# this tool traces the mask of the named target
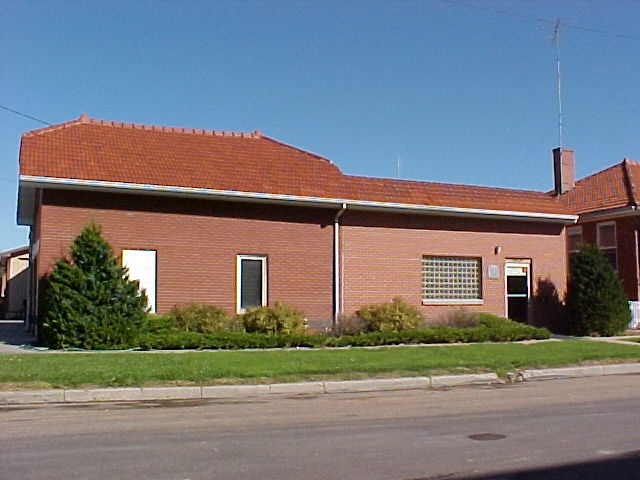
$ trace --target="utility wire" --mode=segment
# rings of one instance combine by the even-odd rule
[[[469,4],[454,0],[439,0],[440,2],[464,8],[484,11],[492,13],[496,13],[508,16],[515,17],[552,25],[556,24],[557,20],[555,20],[517,13],[500,9],[477,5]],[[578,25],[570,25],[564,24],[564,28],[579,30],[611,36],[629,40],[640,41],[640,37],[622,34],[605,30],[602,30],[591,27]]]
[[[33,120],[48,126],[53,125],[50,123],[32,116],[21,112],[2,105],[0,105],[0,109],[2,109],[20,116]]]

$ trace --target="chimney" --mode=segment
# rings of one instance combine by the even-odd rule
[[[560,147],[553,149],[553,162],[554,184],[555,195],[561,195],[574,188],[575,184],[574,177],[574,154],[573,150],[564,149]]]

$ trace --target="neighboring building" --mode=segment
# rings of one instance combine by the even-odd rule
[[[27,303],[29,282],[28,278],[29,272],[29,246],[24,246],[1,252],[0,253],[0,319],[23,319],[25,314],[25,308]]]
[[[554,152],[556,159],[564,155],[565,187],[560,197],[562,202],[580,217],[577,224],[568,228],[568,255],[576,252],[580,243],[585,242],[599,246],[602,251],[618,274],[626,294],[632,303],[631,307],[634,314],[633,327],[638,327],[640,320],[639,310],[640,290],[640,250],[639,245],[640,217],[639,203],[640,199],[640,163],[625,159],[620,163],[586,177],[576,182],[573,181],[573,151],[567,150],[561,152],[558,148]]]
[[[348,176],[326,159],[261,135],[149,126],[94,120],[83,115],[77,120],[25,133],[21,142],[18,208],[18,224],[30,226],[33,273],[29,311],[37,314],[40,303],[39,281],[50,272],[56,259],[66,254],[73,239],[90,220],[102,226],[105,238],[147,291],[153,311],[166,314],[174,305],[193,302],[215,304],[233,314],[251,306],[285,302],[305,312],[312,327],[322,329],[343,313],[350,314],[365,304],[385,302],[399,295],[430,318],[445,317],[460,310],[485,311],[536,324],[552,321],[536,305],[546,305],[549,295],[564,295],[567,268],[565,226],[574,224],[578,217],[552,193]]]

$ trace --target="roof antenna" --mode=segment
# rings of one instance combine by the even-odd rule
[[[397,159],[397,178],[400,179],[400,168],[401,164],[400,160],[400,156],[398,154]]]
[[[558,124],[559,146],[560,151],[562,151],[563,143],[563,134],[562,129],[563,125],[562,112],[561,83],[560,54],[559,37],[560,31],[560,18],[558,18],[555,25],[554,32],[552,38],[552,43],[554,43],[556,47],[557,80],[558,115]]]

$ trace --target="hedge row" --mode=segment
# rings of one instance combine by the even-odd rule
[[[210,349],[238,349],[301,348],[378,346],[408,344],[499,342],[519,341],[534,339],[548,339],[551,334],[547,329],[534,327],[507,320],[501,319],[497,321],[482,322],[476,327],[461,328],[438,326],[417,330],[374,332],[336,337],[323,334],[270,334],[233,332],[223,333],[201,333],[190,331],[162,330],[142,335],[137,342],[140,349],[149,350]]]

